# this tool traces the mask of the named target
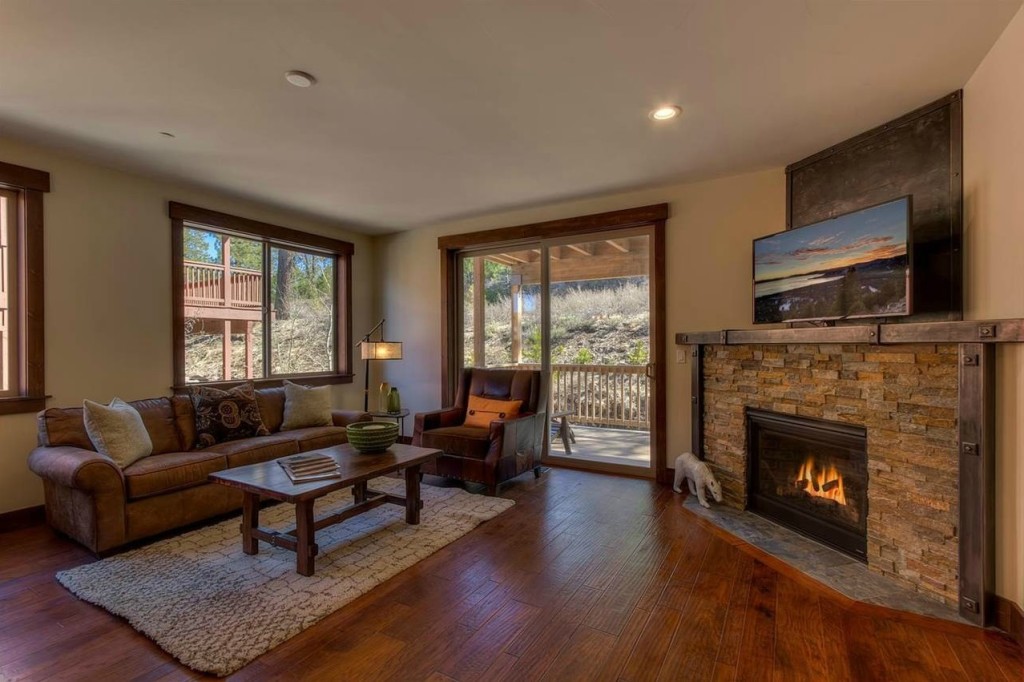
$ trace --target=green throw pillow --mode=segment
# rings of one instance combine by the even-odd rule
[[[284,380],[285,401],[281,431],[290,430],[301,428],[332,425],[330,386],[312,388],[299,385]]]
[[[141,416],[135,408],[119,398],[114,398],[108,406],[88,400],[83,400],[83,418],[87,433],[96,451],[110,458],[122,469],[136,461],[151,454],[153,449],[152,442]]]

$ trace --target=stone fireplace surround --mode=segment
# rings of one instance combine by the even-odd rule
[[[954,607],[958,604],[959,533],[958,346],[954,343],[881,345],[867,344],[793,344],[703,345],[703,453],[722,484],[725,504],[741,509],[747,506],[747,465],[745,409],[749,407],[861,425],[867,428],[868,478],[868,569],[890,577],[925,595]]]

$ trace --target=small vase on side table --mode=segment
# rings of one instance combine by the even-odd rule
[[[401,411],[401,402],[399,393],[397,387],[391,387],[388,396],[386,409],[388,413],[397,413]]]

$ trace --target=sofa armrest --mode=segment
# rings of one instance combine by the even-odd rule
[[[415,414],[413,444],[417,446],[420,442],[420,437],[424,431],[440,428],[460,425],[464,420],[464,412],[462,408],[456,407],[451,407],[440,410]]]
[[[122,545],[127,541],[126,494],[123,474],[113,461],[93,451],[71,446],[37,447],[29,456],[29,468],[43,479],[47,521],[51,526],[81,543],[94,552],[101,553]]]
[[[124,491],[124,476],[119,467],[109,458],[96,452],[70,446],[42,446],[33,450],[29,457],[29,469],[41,477],[67,488],[96,492],[103,491]]]
[[[372,421],[372,417],[369,413],[357,410],[332,410],[332,422],[334,426],[346,426],[352,423],[359,422]]]

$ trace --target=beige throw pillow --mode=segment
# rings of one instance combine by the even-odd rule
[[[139,412],[133,407],[119,398],[114,398],[109,406],[87,400],[83,401],[83,415],[85,427],[89,437],[98,452],[111,458],[122,469],[136,461],[151,454],[153,449],[152,442]]]
[[[328,426],[333,423],[331,409],[330,386],[312,388],[299,385],[284,380],[285,401],[281,431],[317,426]]]

